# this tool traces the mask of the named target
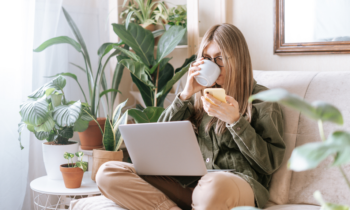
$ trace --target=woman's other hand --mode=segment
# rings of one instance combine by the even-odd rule
[[[239,120],[240,115],[239,110],[239,105],[237,101],[232,97],[230,96],[226,96],[225,100],[226,99],[227,103],[224,103],[218,100],[211,95],[206,93],[205,94],[205,98],[203,95],[201,98],[203,103],[203,107],[205,111],[206,111],[208,115],[217,117],[219,119],[229,124],[235,123],[235,122]],[[211,102],[208,101],[210,100]]]
[[[192,95],[205,88],[205,87],[198,84],[194,77],[198,75],[201,68],[199,67],[198,66],[204,63],[204,57],[200,58],[192,64],[193,65],[189,68],[187,80],[184,90],[182,91],[180,95],[180,99],[184,101],[185,100],[189,99]]]

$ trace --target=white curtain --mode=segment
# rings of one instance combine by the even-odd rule
[[[48,39],[58,36],[67,36],[76,39],[65,18],[62,11],[62,6],[68,11],[78,27],[86,43],[94,71],[96,71],[98,64],[97,50],[101,44],[109,41],[109,30],[108,17],[109,13],[108,0],[18,0],[16,1],[6,1],[0,8],[0,24],[2,28],[0,38],[1,45],[0,68],[1,73],[0,80],[1,101],[0,106],[1,113],[0,120],[0,209],[13,210],[21,209],[26,210],[34,209],[32,194],[29,184],[33,180],[46,174],[42,158],[42,141],[37,140],[34,135],[26,131],[22,133],[22,143],[24,150],[20,149],[18,140],[17,125],[20,121],[19,106],[31,92],[48,82],[51,78],[44,77],[63,72],[70,72],[76,74],[88,98],[86,75],[80,70],[69,63],[71,62],[85,67],[82,55],[73,48],[67,44],[53,46],[40,53],[33,53],[33,49]],[[79,87],[73,79],[67,78],[67,84],[65,88],[65,93],[68,100],[78,100],[85,101]],[[106,71],[106,77],[110,78],[109,71]],[[72,138],[78,140],[78,134]]]

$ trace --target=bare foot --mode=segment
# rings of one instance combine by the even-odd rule
[[[169,209],[170,210],[182,210],[177,206],[175,206]]]

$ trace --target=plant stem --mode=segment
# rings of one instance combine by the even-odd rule
[[[339,168],[343,176],[346,181],[347,184],[350,190],[350,182],[347,176],[342,168],[342,166],[339,166]]]
[[[64,106],[66,104],[66,100],[65,95],[63,89],[61,89],[61,91],[63,95],[64,103],[63,102]]]
[[[323,127],[323,123],[322,120],[318,120],[318,124],[320,136],[323,142],[324,141],[326,140]]]
[[[85,99],[85,102],[88,103],[88,101],[84,92],[80,84],[78,83],[79,86],[82,92]]]
[[[157,107],[157,95],[158,85],[159,71],[159,66],[158,64],[157,70],[156,83],[156,87],[154,97],[154,107]]]
[[[97,124],[103,136],[103,134],[104,134],[102,129],[96,119],[88,112],[84,109],[82,110],[85,111]]]

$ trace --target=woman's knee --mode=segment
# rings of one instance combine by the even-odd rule
[[[129,173],[135,173],[135,170],[132,164],[119,161],[110,161],[101,165],[99,169],[96,174],[96,182],[99,188],[104,189],[114,183],[116,184],[118,183],[119,184],[124,182],[126,178],[125,175]]]
[[[227,172],[217,172],[213,173],[209,173],[202,177],[198,183],[197,187],[194,189],[200,190],[201,188],[210,189],[211,192],[215,193],[219,191],[224,191],[228,190],[230,191],[234,191],[238,190],[232,179],[233,178],[229,176],[233,174],[231,174]]]

